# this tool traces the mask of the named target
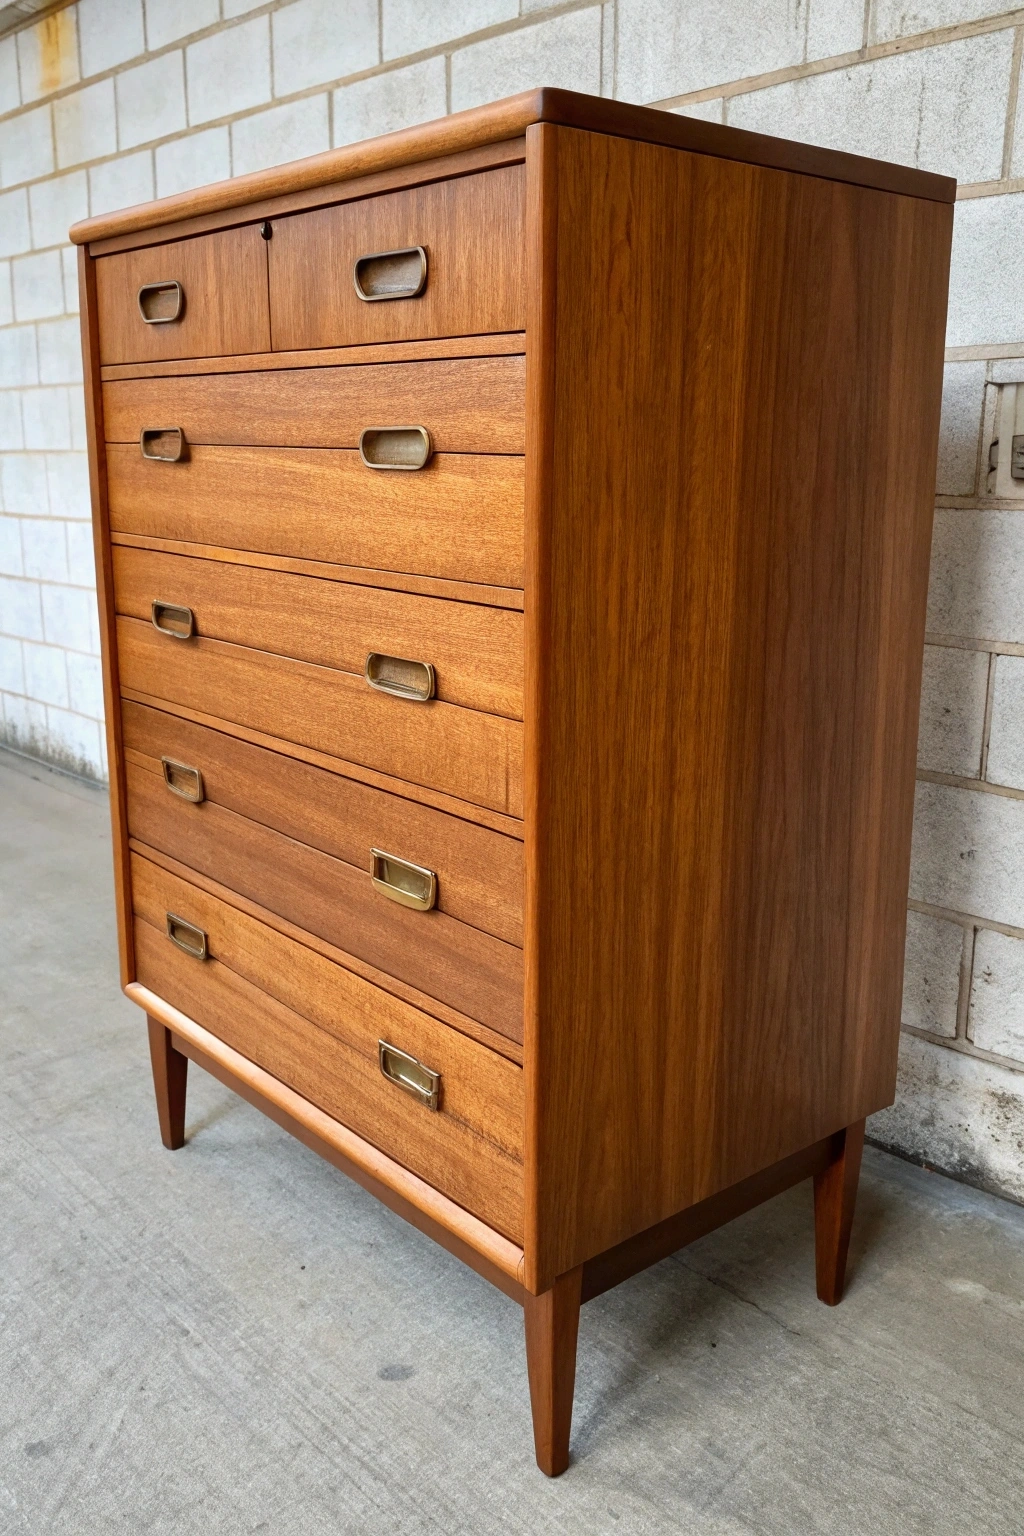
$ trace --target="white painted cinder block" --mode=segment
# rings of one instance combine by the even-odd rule
[[[238,120],[231,126],[232,160],[233,173],[237,175],[322,152],[330,147],[328,96],[323,94],[298,100]]]
[[[1024,1201],[1024,1075],[924,1040],[905,1034],[901,1039],[896,1105],[868,1119],[869,1137],[916,1160],[944,1170],[990,1190]]]
[[[1024,642],[1024,511],[939,508],[935,514],[928,602],[927,628],[931,634],[1017,642]]]
[[[872,0],[868,42],[875,44],[921,33],[932,29],[955,25],[1003,13],[1008,9],[1005,0],[912,0]]]
[[[20,392],[16,390],[0,390],[0,506],[2,506],[2,455],[11,450],[18,451],[24,447]]]
[[[46,710],[43,704],[25,698],[5,693],[0,696],[4,713],[4,739],[11,745],[21,750],[45,755],[49,744],[49,736],[46,721]]]
[[[262,16],[189,45],[186,51],[186,66],[189,120],[191,124],[198,124],[244,111],[270,100],[271,92],[269,17]]]
[[[78,290],[78,249],[69,245],[62,248],[61,257],[64,292],[65,310],[67,314],[75,314],[79,313]]]
[[[0,329],[0,376],[5,386],[12,387],[30,385],[38,383],[38,371],[35,327],[30,325],[16,325]]]
[[[230,139],[228,126],[223,126],[188,135],[156,148],[154,153],[157,197],[164,197],[228,178],[231,174]]]
[[[451,104],[453,112],[510,95],[540,84],[572,89],[593,94],[600,94],[601,40],[601,10],[599,6],[566,14],[458,50],[451,56]]]
[[[902,1010],[903,1023],[951,1038],[956,1034],[961,965],[964,941],[963,926],[910,910],[907,916],[907,938]]]
[[[12,261],[12,279],[15,317],[18,323],[62,315],[64,311],[64,297],[61,259],[58,251],[50,250],[17,258]]]
[[[43,455],[34,453],[8,453],[2,456],[3,507],[5,511],[26,516],[46,516],[49,511],[49,496],[46,472],[46,462]]]
[[[16,110],[21,103],[16,45],[16,38],[12,35],[0,40],[0,115]]]
[[[314,87],[371,67],[379,62],[377,0],[348,0],[341,7],[332,0],[295,0],[272,15],[273,82],[274,96],[282,96]]]
[[[825,59],[859,50],[863,43],[864,21],[862,9],[850,0],[809,0],[806,17],[805,57],[809,60]]]
[[[39,451],[69,449],[74,446],[71,425],[69,390],[61,385],[27,390],[23,396],[22,405],[23,430],[26,449]]]
[[[86,522],[70,522],[66,524],[68,570],[70,583],[87,587],[93,585],[95,578],[95,564],[92,525]],[[90,709],[84,713],[92,713]]]
[[[91,518],[91,499],[87,456],[84,452],[48,453],[45,458],[45,468],[48,499],[52,514],[63,518],[87,520]],[[91,573],[82,584],[91,585],[94,577]],[[76,583],[80,578],[72,577]]]
[[[1008,30],[865,63],[839,71],[813,76],[731,98],[726,105],[729,125],[899,162],[973,182],[1000,176],[1014,34]]]
[[[96,215],[121,209],[151,200],[155,196],[154,187],[153,156],[149,149],[94,166],[89,169],[90,204],[92,214]]]
[[[1001,196],[971,198],[958,202],[955,209],[947,330],[947,345],[958,346],[1024,341],[1024,193]]]
[[[30,251],[32,242],[27,188],[21,187],[0,195],[0,255],[6,257]]]
[[[103,759],[100,726],[96,721],[79,714],[47,706],[46,715],[48,736],[64,765],[83,775],[100,776]]]
[[[446,111],[446,66],[444,57],[438,56],[401,69],[368,78],[337,89],[333,97],[334,144],[343,145],[379,135],[444,116]]]
[[[9,575],[24,575],[21,540],[21,519],[5,514],[0,514],[0,570]],[[0,687],[10,686],[0,681]]]
[[[916,786],[910,897],[929,905],[1016,927],[1024,927],[1024,801],[989,792],[922,781]]]
[[[13,293],[11,279],[10,264],[9,260],[0,260],[0,328],[14,323],[13,304]]]
[[[978,777],[980,773],[989,662],[989,653],[956,648],[925,646],[918,751],[918,767],[965,777]]]
[[[47,104],[19,114],[5,122],[0,137],[0,185],[7,187],[47,175],[54,169],[53,129],[51,122],[51,107]]]
[[[125,149],[183,131],[186,126],[184,59],[180,50],[157,57],[115,76],[115,91],[119,148]]]
[[[98,622],[94,594],[86,590],[67,586],[46,584],[40,588],[43,619],[44,636],[48,643],[71,650],[99,654]]]
[[[50,518],[20,518],[23,556],[23,574],[27,577],[44,581],[55,581],[65,583],[69,582],[66,539],[63,522]]]
[[[13,637],[40,641],[44,638],[39,583],[0,575],[0,632]]]
[[[58,246],[67,242],[69,225],[89,215],[88,177],[85,171],[80,170],[34,184],[28,189],[33,247],[40,248]]]
[[[443,7],[430,0],[382,0],[381,21],[384,60],[395,59],[470,35],[475,32],[515,18],[519,13],[518,0],[462,0],[458,7]],[[548,84],[548,80],[538,78],[534,84]]]
[[[722,98],[716,98],[710,101],[695,103],[689,103],[679,108],[671,109],[674,115],[719,123],[724,122],[724,102]]]
[[[986,778],[993,783],[1024,790],[1024,657],[1002,655],[995,658],[995,676],[989,750]]]
[[[67,652],[68,694],[71,708],[80,714],[102,721],[104,714],[101,665],[99,657]]]
[[[978,475],[979,449],[986,369],[985,362],[946,363],[944,375],[937,475],[937,492],[943,495],[970,496],[975,493]]]
[[[75,317],[39,323],[37,327],[37,340],[40,376],[40,382],[44,384],[76,384],[82,381],[82,358],[79,320]]]
[[[223,12],[225,19],[238,17],[256,8],[266,0],[222,0]]]
[[[10,637],[0,635],[0,691],[15,693],[25,693],[25,683],[21,641]]]
[[[79,34],[83,77],[101,73],[140,55],[145,51],[142,0],[79,0]]]
[[[75,165],[116,153],[117,143],[114,81],[107,79],[57,99],[53,105],[54,128],[57,150],[57,163],[61,168]]]
[[[69,87],[79,81],[79,65],[77,27],[77,7],[70,6],[49,16],[34,26],[20,29],[16,36],[21,95],[24,102],[39,100],[57,90]]]
[[[976,939],[967,1033],[978,1047],[1024,1063],[1024,941],[990,930],[979,930]]]
[[[42,703],[67,708],[69,703],[65,652],[57,647],[38,644],[25,641],[23,645],[24,669],[27,695]]]
[[[218,0],[145,0],[145,19],[147,43],[150,50],[155,50],[215,24],[219,19],[219,9]]]

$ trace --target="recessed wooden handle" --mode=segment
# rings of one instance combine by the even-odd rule
[[[160,633],[174,638],[187,639],[195,635],[195,623],[193,611],[189,607],[153,600],[151,607],[151,616],[153,625]]]
[[[432,909],[436,902],[437,882],[435,872],[375,848],[371,852],[371,878],[374,888],[397,903],[424,912]]]
[[[359,449],[363,463],[369,468],[383,470],[417,471],[425,467],[433,452],[432,441],[429,432],[422,426],[369,427],[360,434]]]
[[[163,427],[161,428],[143,428],[140,434],[140,449],[143,459],[159,462],[179,462],[184,458],[186,445],[183,430],[179,427]]]
[[[396,250],[366,254],[356,259],[353,269],[353,279],[356,293],[361,300],[368,302],[414,298],[422,292],[426,284],[428,264],[426,251],[420,245]]]
[[[138,291],[137,300],[140,314],[144,322],[152,325],[176,322],[183,313],[185,299],[184,290],[180,282],[175,279],[141,285]]]
[[[429,663],[390,656],[379,653],[370,653],[366,659],[364,670],[365,679],[371,688],[410,701],[425,702],[431,699],[435,692],[435,675],[433,666]]]
[[[441,1085],[441,1074],[429,1068],[412,1056],[381,1039],[378,1043],[378,1050],[380,1070],[386,1078],[410,1094],[432,1111],[438,1111]]]
[[[164,781],[167,788],[174,794],[191,803],[198,804],[204,800],[204,787],[201,771],[197,768],[163,756],[161,760]]]
[[[180,949],[191,957],[203,960],[207,959],[209,954],[207,936],[203,930],[178,915],[166,912],[166,932],[169,939]]]

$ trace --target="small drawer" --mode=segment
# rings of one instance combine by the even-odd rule
[[[114,545],[113,564],[116,612],[141,619],[150,617],[154,601],[190,612],[197,634],[366,676],[368,687],[403,689],[404,667],[412,680],[404,688],[411,706],[417,689],[445,702],[521,720],[523,703],[523,616],[518,612],[251,567]],[[370,657],[394,659],[390,667]]]
[[[514,1041],[522,1042],[522,951],[439,910],[418,911],[391,900],[374,888],[372,846],[365,847],[359,868],[206,799],[194,805],[169,792],[162,776],[132,762],[126,767],[129,834],[371,966]],[[413,863],[397,828],[388,852]]]
[[[110,364],[267,352],[270,348],[266,243],[253,225],[163,245],[150,246],[98,258],[96,267],[100,362]]]
[[[515,1064],[178,876],[135,853],[131,862],[137,980],[327,1113],[515,1241],[522,1241],[522,1072]],[[188,942],[187,949],[168,935],[168,913]]]
[[[270,300],[275,348],[284,350],[517,331],[525,329],[524,220],[525,166],[519,164],[276,219],[269,244]]]
[[[435,701],[417,706],[368,688],[363,677],[200,636],[184,640],[159,633],[151,623],[121,616],[116,622],[121,687],[324,753],[516,817],[522,817],[523,726],[520,722]]]

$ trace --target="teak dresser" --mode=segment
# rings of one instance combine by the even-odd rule
[[[550,1475],[567,1466],[580,1304],[794,1182],[814,1176],[818,1295],[840,1300],[866,1115],[894,1099],[915,752],[954,183],[945,178],[563,91],[540,90],[445,120],[77,225],[124,990],[146,1011],[163,1143],[183,1145],[187,1059],[200,1063],[522,1304],[538,1463]]]

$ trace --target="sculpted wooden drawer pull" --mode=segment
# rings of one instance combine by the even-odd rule
[[[430,1069],[416,1059],[381,1039],[378,1043],[378,1053],[381,1072],[387,1079],[406,1091],[433,1112],[439,1109],[441,1074]]]
[[[199,769],[162,755],[161,761],[165,785],[174,794],[191,803],[198,804],[204,800],[204,789],[202,775]]]
[[[143,458],[157,462],[179,462],[184,458],[186,444],[183,431],[180,427],[164,427],[162,428],[143,428],[140,434],[140,450]],[[152,451],[158,448],[165,451]]]
[[[154,627],[162,634],[175,638],[188,639],[195,635],[195,622],[193,612],[189,607],[153,600],[151,607],[151,616]]]
[[[191,957],[204,960],[209,956],[207,936],[204,931],[174,913],[166,912],[166,930],[168,938],[180,949]]]
[[[417,297],[423,290],[427,279],[427,255],[424,247],[417,246],[391,251],[365,254],[354,261],[353,280],[357,297],[367,302]]]
[[[421,702],[429,701],[435,694],[435,673],[432,664],[371,652],[367,657],[364,669],[365,680],[371,688],[407,700]]]
[[[139,288],[137,298],[140,314],[146,324],[165,324],[177,321],[183,313],[185,296],[181,283],[175,280],[144,284]]]
[[[363,464],[372,469],[385,470],[416,471],[425,467],[432,455],[433,449],[429,432],[421,426],[367,428],[360,434],[359,449]]]
[[[371,878],[374,887],[390,899],[402,905],[422,911],[429,911],[435,905],[437,886],[436,876],[433,872],[375,848],[371,852]]]

